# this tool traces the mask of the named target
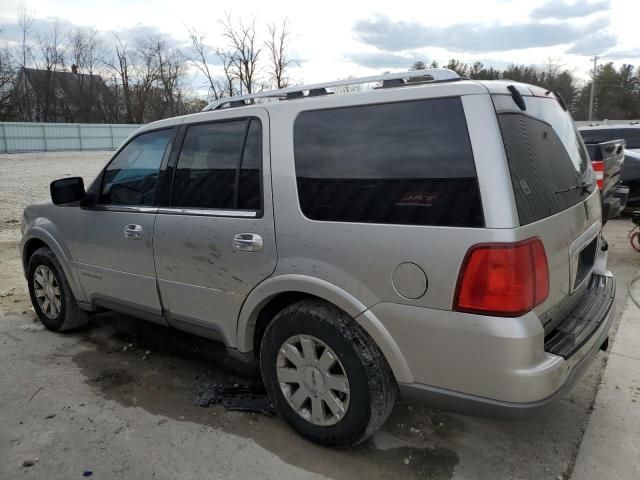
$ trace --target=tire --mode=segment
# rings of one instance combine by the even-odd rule
[[[261,343],[260,360],[263,379],[268,392],[278,411],[291,427],[304,437],[325,446],[346,447],[357,445],[371,436],[387,420],[395,402],[397,387],[391,371],[379,349],[366,333],[352,318],[336,307],[320,300],[304,300],[289,306],[278,313],[267,327]],[[284,374],[293,374],[296,380],[281,384],[281,380],[289,380]],[[300,363],[300,367],[296,367],[289,357]],[[332,389],[329,385],[339,385],[339,390]],[[337,414],[330,408],[329,403],[338,410]],[[291,346],[297,347],[297,353],[291,350]],[[348,382],[346,386],[342,381],[345,376]],[[330,370],[324,368],[332,363]],[[340,411],[339,406],[343,406],[345,411]],[[327,358],[335,360],[322,361]]]
[[[47,329],[60,332],[74,329],[84,325],[88,322],[87,314],[79,308],[72,292],[61,265],[54,253],[48,247],[41,247],[34,252],[28,261],[27,275],[30,298],[37,316]],[[49,298],[54,298],[58,301],[48,302]],[[48,293],[43,297],[44,290]],[[52,287],[47,292],[47,286]],[[43,280],[44,275],[49,278]],[[44,280],[46,285],[41,284]]]

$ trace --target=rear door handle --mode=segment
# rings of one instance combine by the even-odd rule
[[[263,241],[261,236],[257,234],[249,233],[242,233],[234,236],[233,241],[233,245],[236,250],[246,252],[257,252],[263,249]]]
[[[133,239],[136,240],[141,238],[143,233],[143,229],[141,225],[131,224],[129,224],[124,227],[124,234],[125,238],[129,239]]]

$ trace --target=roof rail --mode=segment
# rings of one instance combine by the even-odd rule
[[[382,82],[383,88],[403,85],[407,79],[421,79],[425,81],[438,82],[461,80],[460,76],[452,70],[444,68],[427,69],[410,71],[367,77],[351,78],[329,82],[307,85],[302,85],[244,95],[230,97],[217,100],[207,105],[202,111],[208,111],[252,104],[254,99],[261,98],[276,98],[291,99],[317,95],[321,92],[325,94],[330,93],[325,89],[329,88],[377,82]]]

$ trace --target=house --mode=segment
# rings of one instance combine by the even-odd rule
[[[111,92],[100,75],[79,73],[77,65],[72,65],[71,71],[63,71],[22,68],[19,72],[14,93],[18,110],[17,115],[21,121],[42,122],[77,123],[104,123],[110,120],[106,105]]]

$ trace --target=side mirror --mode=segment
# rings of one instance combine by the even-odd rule
[[[83,180],[81,177],[72,177],[53,181],[50,185],[50,191],[52,202],[56,205],[62,205],[82,201],[86,195]]]

